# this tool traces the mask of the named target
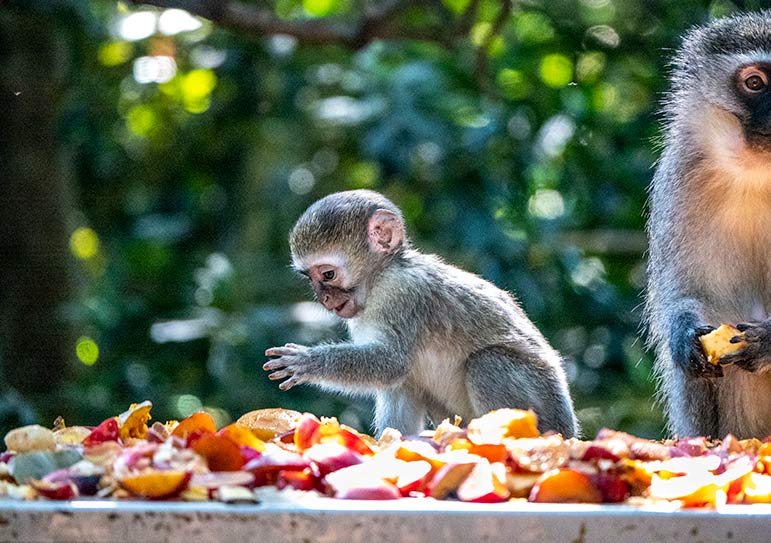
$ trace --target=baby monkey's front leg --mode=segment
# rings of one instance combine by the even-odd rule
[[[408,373],[409,363],[404,350],[383,341],[360,345],[349,343],[328,344],[310,347],[289,343],[281,347],[266,349],[265,355],[276,358],[265,363],[262,369],[274,372],[268,375],[271,380],[287,379],[279,385],[281,390],[287,390],[298,384],[307,383],[326,384],[335,388],[360,387],[378,389],[395,385],[402,381]]]

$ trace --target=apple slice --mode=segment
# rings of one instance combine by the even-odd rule
[[[410,462],[406,462],[400,467],[398,476],[395,483],[402,496],[408,496],[414,492],[419,492],[423,490],[427,483],[428,477],[432,470],[432,466],[429,462],[422,460],[418,460]]]
[[[529,497],[529,501],[543,503],[601,503],[603,498],[601,493],[592,483],[588,475],[570,468],[560,468],[544,473],[533,487]]]
[[[346,488],[336,493],[335,497],[339,499],[372,500],[386,500],[397,499],[401,497],[399,490],[392,484],[381,480],[378,484]]]
[[[254,474],[244,471],[232,471],[229,472],[194,473],[189,483],[190,487],[202,487],[208,489],[214,489],[221,486],[240,486],[249,487],[253,485],[254,481]]]
[[[433,470],[437,471],[443,467],[447,462],[441,459],[439,454],[432,444],[425,441],[417,440],[403,441],[395,453],[395,458],[406,462],[421,461],[425,461],[431,464]]]
[[[319,419],[314,415],[310,413],[304,413],[301,417],[295,428],[294,435],[294,443],[299,451],[304,451],[320,441],[318,436],[321,423]]]
[[[452,492],[456,491],[463,481],[467,478],[474,468],[476,462],[473,459],[465,462],[455,462],[447,463],[437,471],[427,486],[427,494],[436,499],[444,499]],[[479,457],[472,457],[478,460]]]
[[[383,479],[377,469],[373,470],[369,463],[363,463],[343,468],[329,474],[324,478],[336,498],[347,499],[361,499],[370,500],[393,499],[401,497],[399,490],[395,485]]]
[[[91,432],[81,443],[86,447],[90,447],[109,441],[117,441],[120,435],[118,418],[112,417],[105,420],[96,427]]]
[[[362,459],[361,455],[354,451],[338,443],[332,442],[328,443],[319,443],[312,446],[304,452],[304,457],[318,466],[321,476],[327,475],[326,474],[343,468],[361,463]]]
[[[604,447],[592,444],[585,451],[582,458],[583,462],[590,462],[594,460],[609,460],[613,462],[619,462],[620,457]]]
[[[72,500],[78,496],[78,487],[71,481],[52,482],[43,480],[33,480],[28,483],[39,495],[51,500]]]
[[[728,500],[730,492],[732,498],[736,498],[737,490],[735,482],[752,472],[754,466],[753,457],[747,456],[739,456],[721,474],[715,474],[702,464],[700,470],[698,463],[695,468],[684,470],[685,475],[666,477],[673,472],[661,472],[653,475],[650,487],[650,495],[655,498],[680,501],[687,507],[708,505],[713,506],[725,504]],[[703,459],[708,460],[715,457],[708,456],[669,460],[670,464],[675,460],[686,460],[692,462]]]
[[[319,490],[319,484],[320,480],[314,475],[310,469],[306,469],[301,471],[291,471],[285,470],[279,471],[277,475],[276,486],[278,489],[291,488],[298,490],[308,491],[313,490]]]
[[[277,475],[280,471],[301,471],[311,467],[311,462],[299,454],[284,450],[269,442],[266,446],[266,451],[258,456],[248,461],[242,469],[253,473],[255,477],[255,486],[261,486],[275,483]]]
[[[604,502],[613,503],[623,502],[629,493],[630,489],[628,482],[615,475],[608,473],[599,473],[590,476],[591,483],[600,491]]]
[[[516,473],[508,472],[506,479],[506,483],[511,496],[514,498],[527,498],[530,494],[533,487],[540,478],[542,474],[528,473]]]
[[[461,483],[457,490],[457,495],[460,500],[465,502],[482,503],[497,503],[505,501],[510,497],[510,493],[505,483],[505,466],[501,463],[491,464],[486,458],[482,458],[475,465],[473,469],[466,479]]]

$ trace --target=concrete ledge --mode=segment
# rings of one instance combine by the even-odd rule
[[[230,505],[221,503],[127,502],[84,500],[68,502],[30,502],[0,501],[0,542],[129,542],[134,543],[223,541],[240,543],[250,541],[320,543],[338,541],[349,543],[408,542],[418,541],[472,543],[501,541],[542,543],[557,542],[596,543],[677,542],[709,542],[766,543],[771,540],[771,506],[727,506],[719,511],[674,511],[663,508],[641,508],[624,506],[552,505],[517,503],[482,505],[426,500],[403,500],[395,502],[344,501],[316,498],[306,505],[290,502],[267,505]]]

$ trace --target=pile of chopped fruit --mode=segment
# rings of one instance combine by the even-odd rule
[[[269,486],[294,489],[344,499],[455,499],[466,502],[490,503],[510,501],[633,504],[667,502],[683,507],[716,507],[728,503],[771,503],[771,443],[752,440],[739,441],[731,436],[716,442],[695,438],[666,442],[650,441],[612,430],[602,430],[593,441],[566,439],[554,434],[539,435],[533,412],[504,408],[470,421],[466,428],[446,420],[434,430],[413,438],[388,429],[378,441],[332,420],[276,408],[249,412],[236,422],[217,430],[212,417],[200,411],[179,422],[155,423],[148,427],[151,405],[147,400],[93,428],[78,426],[68,427],[58,418],[53,430],[34,425],[18,428],[5,435],[7,452],[0,454],[0,495],[10,498],[66,500],[90,497],[117,499],[256,501],[255,488]]]

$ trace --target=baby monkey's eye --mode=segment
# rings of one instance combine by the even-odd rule
[[[335,278],[335,274],[334,270],[330,270],[323,272],[323,274],[322,275],[325,281],[330,281],[334,279]]]
[[[740,72],[740,77],[744,86],[747,91],[754,93],[762,91],[768,84],[768,79],[765,73],[753,67],[748,67]]]

